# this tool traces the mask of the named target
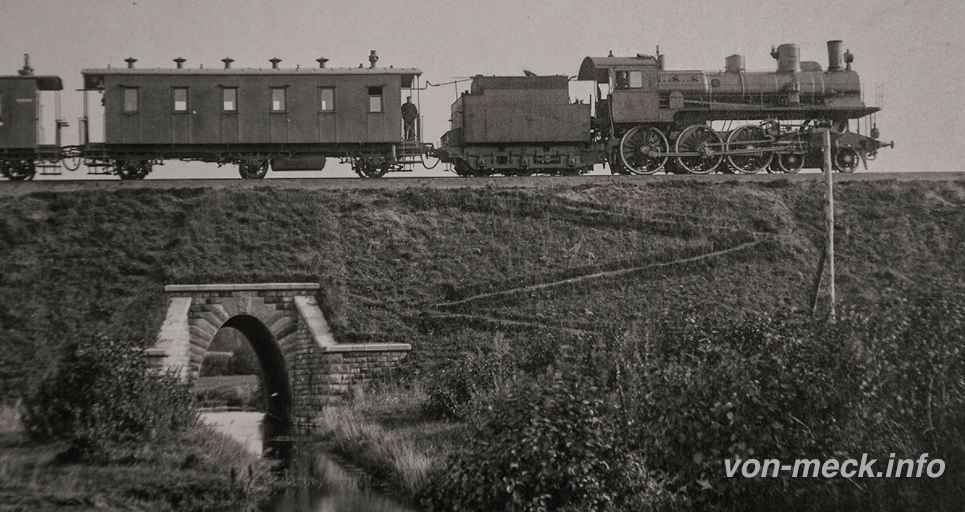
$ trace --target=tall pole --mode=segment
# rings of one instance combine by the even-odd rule
[[[830,301],[830,311],[829,318],[833,323],[836,317],[835,306],[835,275],[834,252],[834,213],[832,169],[831,146],[831,138],[830,129],[825,128],[823,136],[824,156],[824,168],[826,187],[826,193],[827,203],[826,207],[827,217],[827,240],[826,244],[829,269]]]

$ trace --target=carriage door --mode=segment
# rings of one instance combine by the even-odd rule
[[[37,146],[38,137],[39,97],[37,91],[36,81],[27,79],[2,79],[0,83],[0,123],[0,148],[12,148],[33,149]]]

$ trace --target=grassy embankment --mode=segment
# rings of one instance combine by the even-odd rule
[[[621,331],[645,332],[653,320],[683,308],[726,316],[806,308],[822,237],[822,186],[817,183],[665,183],[568,187],[562,179],[558,187],[530,190],[296,191],[292,190],[212,191],[197,189],[40,194],[8,199],[0,208],[0,274],[0,320],[4,342],[0,374],[5,395],[29,386],[57,357],[65,339],[103,332],[150,344],[164,315],[163,284],[174,283],[321,281],[325,285],[321,304],[338,338],[344,342],[409,342],[414,348],[404,372],[407,383],[418,383],[467,353],[491,351],[495,340],[515,348],[549,336],[562,346],[587,334]],[[856,302],[874,303],[888,288],[912,286],[927,277],[960,279],[965,263],[965,183],[850,182],[837,187],[837,295]],[[409,399],[360,419],[402,438],[419,437],[425,421],[407,393]],[[459,442],[458,428],[434,425],[440,439],[457,442],[416,441],[415,447],[427,454]]]

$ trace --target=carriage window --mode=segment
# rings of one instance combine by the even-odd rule
[[[223,88],[223,111],[228,112],[232,112],[237,111],[237,88]]]
[[[334,111],[334,88],[328,87],[320,88],[320,111],[326,111],[324,112]]]
[[[123,111],[131,113],[138,112],[138,88],[124,88],[124,104]]]
[[[382,89],[381,85],[376,87],[368,87],[369,95],[369,112],[383,112],[383,102]]]
[[[629,71],[629,88],[643,88],[643,71]]]
[[[173,88],[174,106],[174,112],[187,112],[188,108],[188,88]]]
[[[271,111],[286,111],[286,88],[271,88]]]

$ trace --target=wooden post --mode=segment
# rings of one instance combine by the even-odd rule
[[[836,317],[835,306],[835,276],[834,253],[834,212],[831,145],[831,140],[830,129],[824,129],[823,145],[824,147],[824,169],[826,186],[827,238],[826,247],[829,270],[829,279],[830,307],[829,318],[833,323]]]

